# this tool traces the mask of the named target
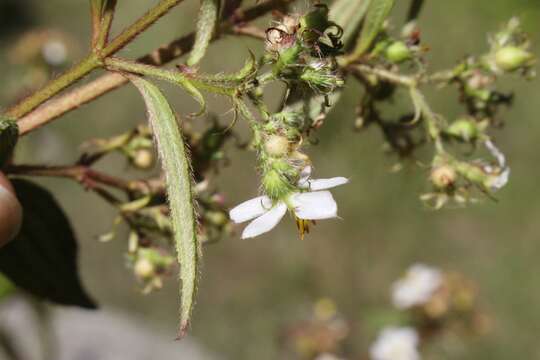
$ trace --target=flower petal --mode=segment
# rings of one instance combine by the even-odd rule
[[[252,238],[267,232],[271,230],[278,224],[285,214],[287,210],[287,206],[283,202],[279,202],[272,208],[262,215],[251,222],[244,230],[242,234],[242,239]]]
[[[302,188],[307,188],[308,186],[308,181],[311,175],[312,169],[312,167],[311,166],[307,166],[303,168],[303,169],[300,173],[298,182],[297,183],[298,186]]]
[[[251,199],[240,204],[230,210],[229,215],[232,221],[239,223],[247,221],[255,218],[260,216],[269,210],[272,206],[272,201],[266,196],[261,196]]]
[[[329,189],[338,186],[348,183],[350,181],[346,178],[344,177],[336,177],[332,178],[326,179],[321,179],[307,180],[307,184],[306,188],[312,191],[316,191]]]
[[[291,205],[294,207],[294,211],[296,216],[301,219],[311,220],[328,219],[337,217],[337,205],[332,195],[329,191],[320,191],[316,192],[295,193],[290,198]]]
[[[501,168],[505,168],[506,166],[506,160],[505,156],[495,145],[491,140],[486,140],[484,143],[485,146],[491,154],[492,156],[496,158],[498,163]]]

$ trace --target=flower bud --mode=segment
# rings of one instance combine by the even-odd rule
[[[433,168],[430,175],[430,179],[433,185],[437,188],[441,189],[445,189],[453,185],[457,179],[457,175],[455,169],[449,165],[441,165]]]
[[[289,151],[289,142],[287,138],[283,136],[277,135],[271,135],[265,140],[264,146],[265,152],[269,155],[273,157],[282,157],[286,155]]]
[[[291,186],[287,181],[281,174],[281,173],[273,169],[266,172],[263,177],[262,182],[263,187],[265,192],[270,198],[275,200],[280,199],[290,192]]]
[[[143,280],[147,280],[151,278],[155,275],[155,267],[153,263],[147,258],[143,257],[144,258],[139,258],[135,263],[134,268],[134,272],[137,278]]]
[[[411,51],[405,43],[401,41],[396,41],[386,48],[385,53],[385,57],[390,61],[397,64],[401,63],[407,60],[411,59],[412,55]]]
[[[208,221],[210,223],[213,225],[219,226],[223,226],[227,224],[229,222],[229,218],[224,212],[220,211],[207,211],[204,216]]]
[[[335,89],[344,85],[344,82],[342,78],[334,73],[326,63],[322,62],[316,62],[306,67],[300,76],[300,79],[305,82],[313,89],[322,93],[329,93],[335,90]]]
[[[507,72],[511,72],[516,70],[526,65],[533,59],[533,55],[527,51],[521,48],[513,46],[505,46],[497,51],[495,54],[495,65],[502,70]]]
[[[463,140],[467,142],[476,138],[479,134],[479,130],[477,125],[474,119],[466,118],[462,118],[453,122],[445,131],[448,134],[455,137]]]
[[[13,187],[5,175],[0,172],[0,248],[12,240],[16,236],[20,229],[22,222],[23,211],[21,205],[15,196]]]
[[[138,168],[141,169],[147,169],[153,166],[154,162],[154,156],[153,152],[149,149],[137,149],[132,160],[133,165]]]

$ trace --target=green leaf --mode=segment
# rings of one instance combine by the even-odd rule
[[[59,304],[80,306],[84,308],[95,309],[96,305],[83,288],[79,276],[77,264],[77,244],[70,224],[64,213],[56,201],[47,190],[31,182],[19,179],[14,179],[13,184],[24,211],[23,223],[19,234],[15,239],[0,250],[0,271],[17,286],[36,296]]]
[[[354,38],[359,31],[363,19],[367,11],[369,5],[372,0],[338,0],[333,2],[330,8],[329,18],[338,24],[343,28],[343,35],[341,39],[344,45],[345,49],[351,47]]]
[[[0,167],[2,167],[5,163],[11,156],[18,140],[19,132],[18,126],[16,121],[8,118],[0,117]]]
[[[368,50],[379,33],[384,23],[395,3],[395,0],[372,0],[368,8],[365,21],[360,36],[358,43],[354,52],[354,57],[357,58],[363,55]]]
[[[201,251],[196,232],[197,227],[192,188],[192,180],[187,152],[184,143],[175,115],[166,99],[156,86],[144,79],[133,76],[128,77],[138,89],[143,97],[146,104],[149,120],[153,131],[165,174],[167,183],[168,198],[173,226],[178,259],[180,265],[181,291],[181,318],[179,338],[184,336],[189,326],[197,289]]]
[[[187,61],[187,65],[192,66],[197,64],[204,56],[212,38],[216,30],[219,16],[221,1],[219,0],[201,0],[201,1],[197,24],[197,29],[194,46],[190,53],[189,57]]]

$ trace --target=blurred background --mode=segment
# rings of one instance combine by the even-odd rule
[[[540,141],[538,84],[509,76],[500,88],[517,92],[515,105],[503,114],[507,125],[493,135],[501,149],[506,153],[513,173],[509,185],[497,194],[498,202],[487,200],[464,209],[426,210],[418,196],[427,190],[427,170],[410,163],[399,173],[389,172],[397,159],[383,153],[381,133],[375,128],[354,132],[354,109],[362,89],[351,80],[340,102],[317,135],[321,143],[308,149],[315,166],[315,177],[347,176],[352,183],[334,191],[342,219],[319,223],[304,241],[298,240],[294,223],[289,218],[270,234],[246,242],[233,235],[205,248],[203,276],[191,334],[198,346],[222,359],[261,359],[296,358],[287,345],[287,333],[298,323],[310,317],[313,304],[329,298],[349,325],[344,347],[347,354],[364,354],[380,329],[373,325],[372,316],[391,306],[389,287],[412,263],[421,262],[449,271],[459,272],[475,283],[480,308],[489,318],[489,330],[480,336],[470,335],[436,341],[423,350],[425,359],[540,359],[540,289],[538,282],[540,195],[538,188]],[[141,294],[131,272],[123,266],[127,234],[105,244],[96,238],[110,230],[115,212],[107,204],[69,180],[38,180],[52,190],[69,215],[79,239],[81,274],[88,290],[98,301],[104,313],[119,316],[137,329],[146,329],[154,341],[173,346],[178,319],[178,289],[174,275],[166,283],[163,290],[145,296]],[[424,43],[431,47],[428,59],[432,70],[447,68],[466,55],[487,52],[487,33],[495,31],[513,15],[521,17],[525,30],[531,34],[537,57],[540,28],[540,3],[532,0],[456,0],[452,1],[427,1],[419,21]],[[83,56],[91,34],[86,1],[56,0],[0,0],[0,104],[9,104],[18,91],[43,76],[13,59],[13,48],[22,34],[35,30],[57,33],[68,43],[67,56],[74,60]],[[133,88],[125,87],[75,111],[24,138],[15,158],[21,163],[69,164],[78,159],[80,143],[88,138],[105,137],[125,131],[145,120],[143,104]],[[218,188],[226,194],[230,207],[257,194],[258,188],[254,154],[236,149],[231,143],[227,150],[232,163],[220,173]],[[134,58],[194,28],[198,1],[188,0],[122,52],[122,56]],[[201,67],[209,73],[237,69],[243,62],[249,48],[261,55],[263,45],[255,40],[225,38],[214,44]],[[455,89],[426,92],[435,110],[451,120],[462,114]],[[113,32],[120,30],[157,1],[135,0],[119,2]],[[181,92],[165,87],[179,114],[188,114],[197,106]],[[102,170],[131,174],[126,164],[115,158],[99,163]],[[391,17],[397,31],[403,24],[408,2],[401,1]],[[211,96],[210,110],[223,116],[229,104]],[[411,105],[399,96],[391,107],[401,112]],[[85,313],[78,321],[98,317],[107,323],[102,313]],[[178,358],[206,358],[181,351]],[[247,140],[249,133],[240,123],[239,132]],[[296,8],[306,9],[303,0]],[[259,21],[263,27],[270,18]]]

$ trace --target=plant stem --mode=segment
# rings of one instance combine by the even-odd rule
[[[48,83],[45,87],[39,90],[25,99],[21,102],[8,110],[6,114],[8,117],[17,119],[32,111],[41,104],[82,78],[95,69],[100,66],[100,62],[95,54],[91,54],[69,70],[57,78]]]
[[[91,45],[93,49],[96,46],[100,32],[100,28],[103,2],[102,0],[90,0],[91,24],[92,22],[92,36]]]
[[[48,83],[45,87],[31,95],[7,111],[6,116],[17,119],[27,114],[43,103],[82,78],[95,69],[102,65],[102,60],[120,50],[130,42],[140,33],[149,27],[173,7],[179,4],[182,0],[161,0],[159,4],[149,11],[124,31],[101,51],[97,54],[93,53],[88,56],[79,63],[62,75]]]
[[[107,45],[109,39],[109,35],[113,20],[117,3],[117,0],[109,0],[106,1],[101,20],[99,34],[96,40],[96,42],[92,48],[100,52],[103,47]]]
[[[123,48],[142,32],[144,31],[168,12],[174,7],[184,0],[161,0],[160,3],[150,10],[109,43],[101,52],[101,58],[103,59],[114,54]]]
[[[49,101],[30,113],[25,113],[18,120],[20,134],[24,135],[52,121],[68,112],[72,111],[85,104],[90,102],[103,95],[126,84],[127,80],[121,74],[106,74],[86,84],[74,89],[67,93]],[[171,61],[184,55],[191,50],[194,40],[194,33],[191,33],[162,46],[138,59],[139,62],[159,66],[163,65]],[[249,22],[260,17],[265,15],[274,9],[281,8],[292,0],[268,0],[243,11],[233,15],[228,19],[222,22],[220,27],[221,31],[217,33],[213,40],[219,39],[221,32],[226,32],[230,27],[242,22]]]

